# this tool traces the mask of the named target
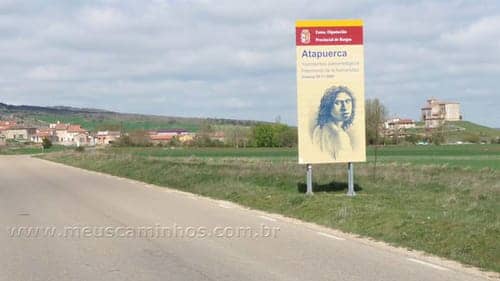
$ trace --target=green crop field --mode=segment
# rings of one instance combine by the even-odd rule
[[[386,164],[395,163],[418,165],[445,165],[443,166],[477,169],[489,168],[494,169],[500,169],[500,145],[446,145],[436,146],[432,145],[424,146],[382,146],[377,148],[371,147],[367,150],[368,164],[375,165],[375,153],[377,156],[377,162]],[[277,160],[285,159],[292,161],[297,160],[297,149],[293,148],[248,148],[244,149],[222,148],[160,148],[154,147],[142,148],[134,147],[132,148],[111,148],[111,151],[118,153],[127,153],[139,156],[162,157],[206,157],[219,158],[224,157],[265,158]]]
[[[368,149],[368,162],[373,164],[375,160],[375,153],[378,161],[385,163],[396,163],[416,165],[439,165],[454,168],[459,168],[482,169],[488,168],[497,170],[500,169],[500,145],[496,144],[489,145],[469,144],[464,145],[446,145],[436,146],[432,145],[422,146],[390,146]]]
[[[261,148],[243,149],[195,149],[150,147],[146,148],[114,148],[90,150],[80,153],[71,150],[46,154],[40,157],[57,162],[178,189],[214,198],[232,201],[253,208],[281,214],[387,242],[396,245],[421,250],[489,270],[500,272],[500,197],[500,172],[497,167],[500,160],[500,145],[465,145],[461,146],[382,147],[377,150],[377,167],[375,175],[374,148],[368,150],[368,162],[355,164],[355,187],[359,196],[352,198],[346,196],[346,164],[314,165],[314,196],[305,195],[305,166],[297,164],[297,153],[295,149],[265,149]]]

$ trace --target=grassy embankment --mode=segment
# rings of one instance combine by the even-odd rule
[[[472,145],[466,146],[387,147],[378,150],[377,176],[374,180],[373,163],[356,164],[355,176],[358,196],[354,198],[344,196],[346,189],[346,165],[314,165],[315,196],[307,196],[303,194],[305,187],[305,167],[296,163],[296,149],[203,149],[129,148],[115,148],[102,151],[89,151],[84,153],[66,152],[47,154],[45,158],[75,166],[139,180],[224,200],[228,200],[257,209],[278,213],[388,242],[392,244],[420,250],[490,270],[500,272],[500,203],[500,145]],[[369,150],[369,160],[373,159],[373,151]]]
[[[12,155],[27,154],[31,154],[48,153],[57,152],[68,149],[69,148],[64,146],[58,145],[53,145],[51,148],[42,150],[41,146],[31,145],[22,145],[18,146],[8,146],[0,147],[0,155]]]

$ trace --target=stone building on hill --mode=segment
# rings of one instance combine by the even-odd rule
[[[454,102],[441,101],[434,98],[429,98],[425,106],[421,108],[421,117],[425,124],[425,128],[435,128],[440,126],[446,121],[457,121],[462,120],[462,116],[460,110],[460,103]]]

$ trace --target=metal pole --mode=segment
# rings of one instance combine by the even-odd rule
[[[311,164],[307,164],[307,189],[306,194],[309,195],[313,195],[312,180],[312,166]]]
[[[349,162],[348,165],[348,189],[347,196],[355,196],[356,194],[354,188],[354,170],[353,163]]]

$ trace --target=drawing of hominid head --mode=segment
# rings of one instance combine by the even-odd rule
[[[327,89],[321,100],[319,111],[317,119],[317,126],[323,127],[326,124],[332,122],[336,124],[340,124],[343,129],[345,130],[351,126],[353,122],[355,115],[355,100],[351,92],[347,87],[340,86],[338,87],[332,87]]]

